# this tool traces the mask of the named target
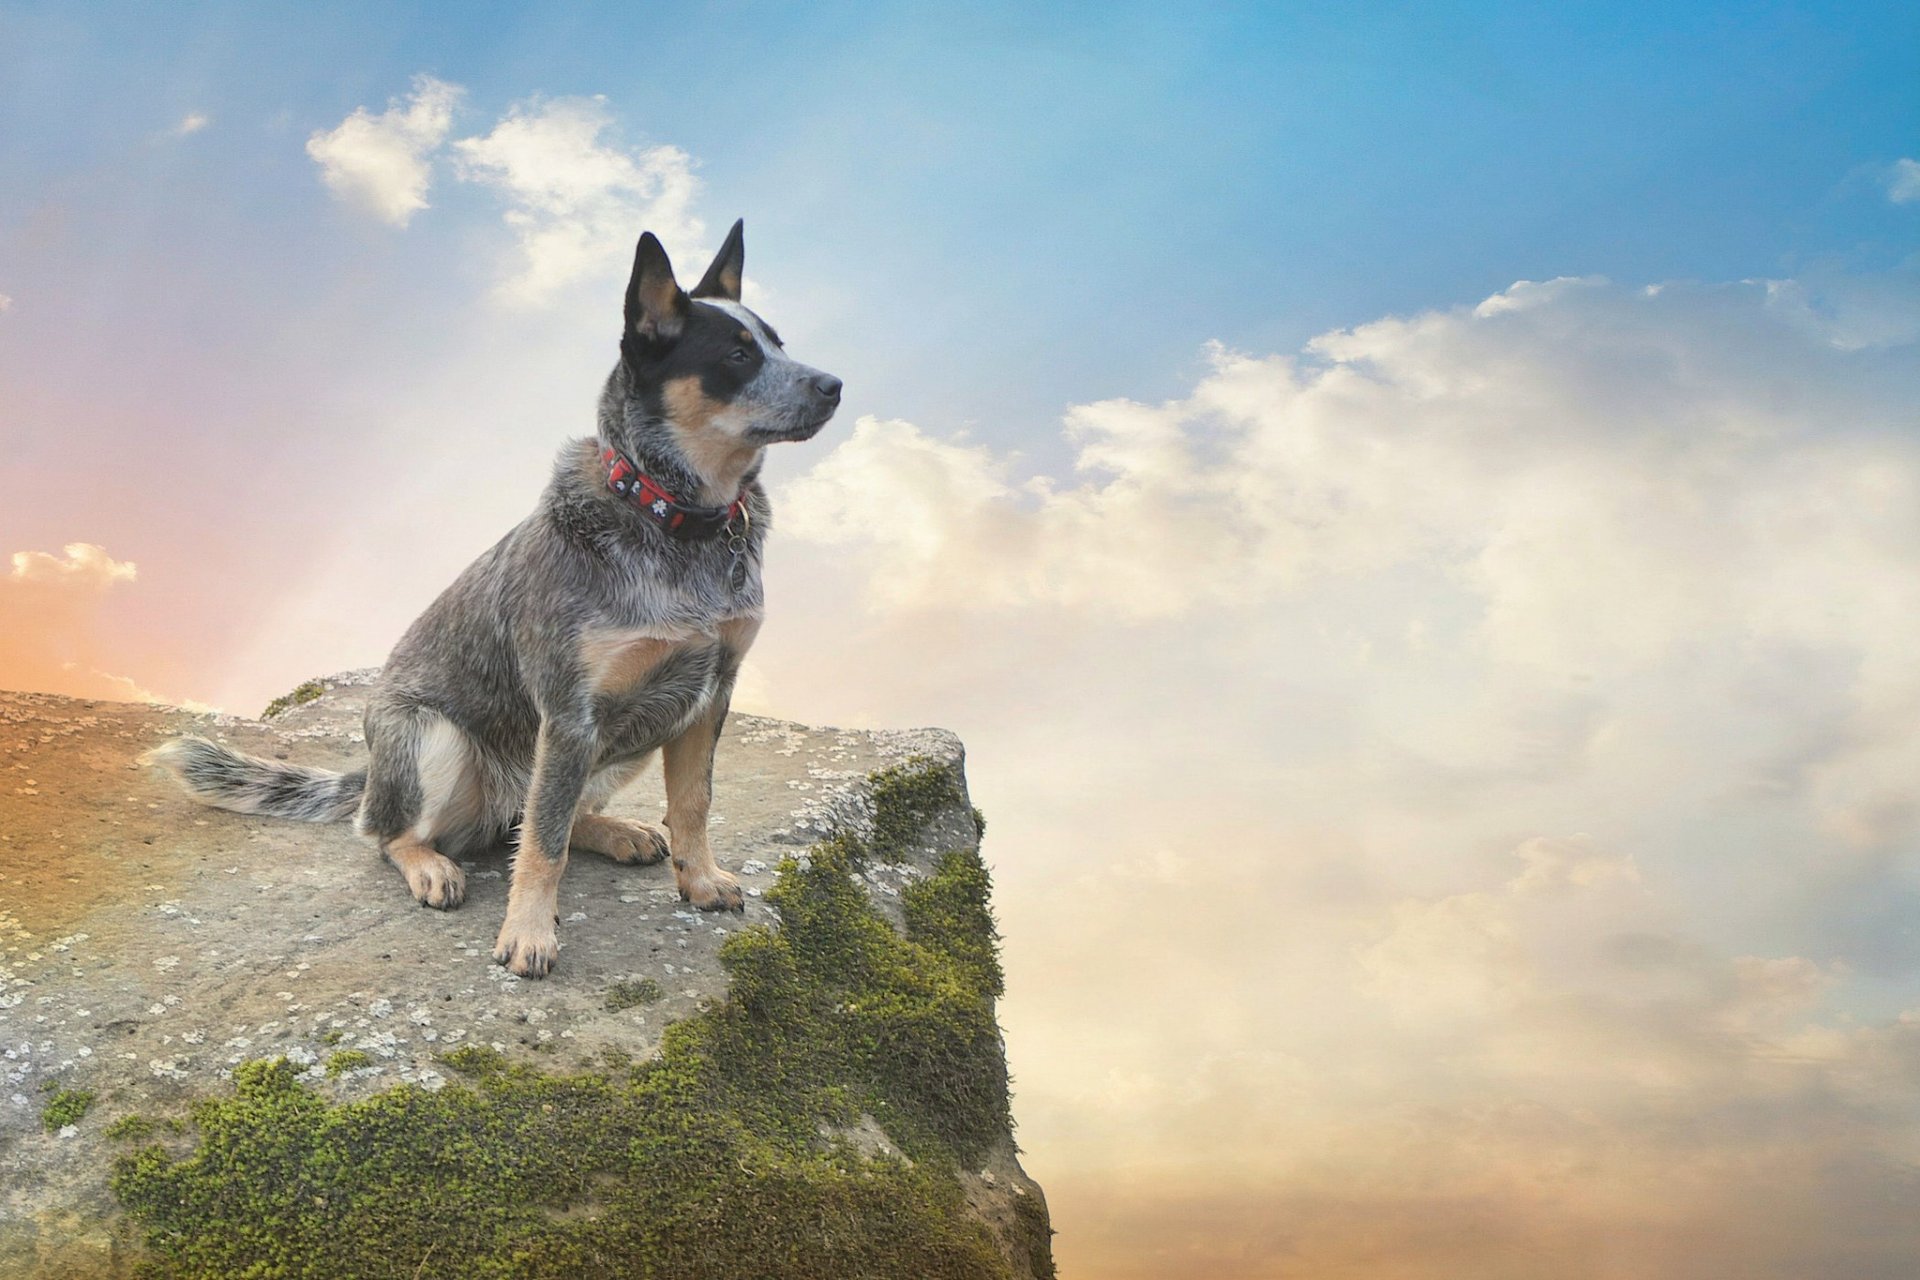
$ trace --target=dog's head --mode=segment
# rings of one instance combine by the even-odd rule
[[[677,282],[664,247],[650,231],[640,237],[625,302],[625,328],[620,350],[630,392],[640,398],[648,415],[667,421],[690,459],[812,437],[832,417],[840,402],[842,380],[791,359],[773,329],[740,302],[744,255],[742,222],[735,223],[707,272],[689,295]]]

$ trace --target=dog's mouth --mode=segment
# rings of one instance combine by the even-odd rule
[[[793,426],[769,427],[756,427],[752,433],[757,440],[768,443],[783,442],[800,442],[808,440],[818,434],[835,415],[836,405],[810,421]]]

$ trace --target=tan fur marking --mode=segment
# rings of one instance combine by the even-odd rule
[[[709,842],[708,827],[711,798],[711,759],[715,736],[714,717],[705,714],[678,737],[666,744],[662,751],[668,804],[665,821],[672,834],[671,844],[677,884],[683,898],[702,910],[741,909],[744,899],[736,877],[718,867]]]
[[[667,796],[666,824],[672,833],[671,843],[677,884],[683,897],[702,910],[741,910],[745,899],[736,877],[716,865],[708,832],[712,792],[712,761],[718,728],[716,715],[709,706],[683,733],[663,746],[662,756]],[[742,616],[722,622],[718,629],[722,643],[737,659],[749,649],[762,623],[758,616]]]
[[[686,460],[703,481],[703,491],[698,500],[711,506],[730,502],[738,493],[742,479],[763,448],[742,442],[739,433],[742,415],[730,406],[713,401],[702,391],[698,377],[685,377],[662,384],[662,397],[676,442]]]
[[[443,909],[458,907],[465,897],[465,877],[459,866],[433,848],[430,843],[408,833],[389,841],[382,849],[387,858],[399,869],[416,899],[428,906]]]
[[[520,977],[545,977],[557,958],[557,893],[567,859],[566,836],[557,850],[540,847],[534,815],[540,811],[542,778],[545,774],[546,734],[544,728],[536,746],[532,772],[533,781],[526,797],[518,847],[513,858],[507,911],[492,955]]]
[[[596,694],[626,692],[642,684],[678,645],[679,641],[628,631],[590,632],[583,635],[580,646],[582,664],[587,676],[587,685]]]
[[[742,658],[752,645],[763,622],[763,618],[758,615],[742,615],[722,622],[718,628],[718,636],[724,647]]]
[[[587,813],[576,815],[570,839],[571,847],[604,856],[618,863],[647,865],[659,862],[667,856],[668,847],[665,835],[649,825],[635,821]]]

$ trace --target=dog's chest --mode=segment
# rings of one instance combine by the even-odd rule
[[[711,706],[723,676],[737,665],[741,623],[723,623],[710,632],[660,634],[658,629],[594,629],[583,634],[580,648],[582,675],[592,696],[602,759],[613,759],[651,750],[681,732]]]
[[[580,639],[580,664],[583,681],[595,701],[603,705],[641,700],[682,699],[690,692],[689,686],[711,683],[695,678],[714,667],[721,643],[716,633],[655,628],[602,628],[587,630]]]

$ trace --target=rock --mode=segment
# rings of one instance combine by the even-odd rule
[[[561,958],[547,981],[517,980],[489,959],[506,900],[506,851],[468,861],[466,905],[445,913],[417,906],[396,871],[346,825],[312,825],[202,809],[134,757],[170,734],[191,730],[251,753],[341,769],[363,761],[360,714],[374,671],[324,679],[318,698],[283,700],[270,722],[23,693],[0,696],[0,1276],[127,1275],[143,1261],[161,1275],[227,1275],[271,1260],[286,1275],[348,1273],[304,1270],[302,1250],[335,1250],[332,1234],[301,1247],[286,1222],[261,1236],[268,1261],[215,1212],[174,1222],[167,1206],[200,1195],[218,1162],[246,1159],[247,1124],[267,1122],[312,1140],[248,1187],[265,1222],[340,1173],[330,1136],[394,1112],[443,1126],[409,1141],[431,1149],[451,1116],[485,1116],[455,1144],[464,1154],[498,1134],[564,1133],[572,1106],[627,1144],[547,1155],[550,1201],[527,1208],[475,1204],[466,1237],[412,1258],[407,1227],[344,1222],[367,1274],[488,1275],[487,1255],[548,1258],[539,1274],[599,1276],[615,1255],[707,1269],[676,1216],[634,1222],[622,1188],[679,1167],[663,1096],[702,1116],[708,1099],[738,1149],[712,1205],[755,1192],[764,1220],[712,1223],[711,1275],[759,1273],[732,1248],[879,1268],[866,1274],[1052,1275],[1044,1199],[1018,1166],[1005,1115],[1004,1062],[990,1009],[999,986],[959,740],[944,731],[851,732],[735,715],[718,751],[713,835],[721,861],[749,887],[745,916],[699,914],[678,900],[671,871],[574,855],[561,888]],[[899,1229],[899,1239],[822,1240],[818,1203],[852,1206],[839,1226],[914,1214],[913,1201],[955,1210]],[[608,812],[657,822],[663,808],[657,768],[614,801]],[[828,1079],[789,1078],[775,1039],[796,1027]],[[323,1215],[379,1200],[370,1163]],[[918,1066],[930,1048],[953,1056],[957,1077],[931,1087],[944,1059]],[[880,1010],[911,1006],[920,1022],[886,1023]],[[835,959],[842,944],[869,948],[851,969]],[[937,1261],[885,1262],[895,1245]],[[782,1225],[782,1194],[809,1208]],[[918,1188],[901,1204],[880,1203],[894,1186]],[[388,1158],[378,1143],[347,1161]],[[495,1187],[479,1172],[455,1186]],[[804,916],[782,923],[776,899]]]

